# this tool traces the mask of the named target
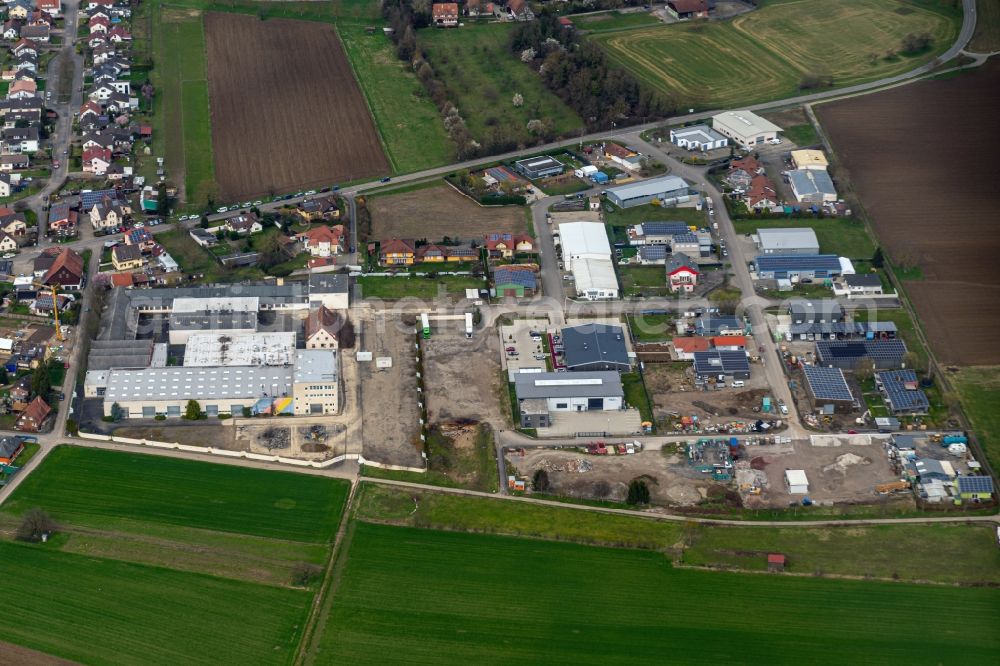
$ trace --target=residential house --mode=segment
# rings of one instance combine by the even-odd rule
[[[7,198],[11,196],[14,182],[9,173],[0,173],[0,198]]]
[[[305,349],[338,349],[340,332],[344,325],[344,319],[335,311],[321,304],[310,311],[305,324]]]
[[[843,275],[834,280],[834,293],[837,295],[846,295],[849,297],[855,297],[876,296],[883,295],[884,291],[882,280],[879,274],[875,273],[859,273]]]
[[[927,414],[929,410],[929,401],[919,384],[918,378],[914,370],[908,369],[890,370],[874,373],[875,387],[880,391],[889,410],[894,415],[906,414],[917,415]]]
[[[217,244],[218,240],[216,236],[207,230],[196,227],[190,230],[189,233],[190,237],[201,247],[210,247]]]
[[[745,351],[747,344],[747,337],[744,335],[726,335],[724,336],[714,336],[709,340],[713,348],[722,351]]]
[[[781,209],[776,190],[771,180],[764,173],[753,177],[749,188],[745,195],[745,201],[748,208],[757,211],[776,211]]]
[[[0,155],[0,171],[7,171],[7,172],[27,169],[30,165],[30,157],[26,154],[14,154],[12,155]]]
[[[12,19],[26,20],[33,9],[33,4],[31,0],[13,0],[13,2],[9,3],[7,9],[8,16]]]
[[[725,180],[736,189],[745,190],[749,189],[751,182],[755,176],[764,173],[764,166],[754,157],[749,155],[741,159],[732,160],[729,165]]]
[[[675,356],[680,360],[693,361],[695,352],[702,352],[707,351],[711,348],[710,339],[699,336],[693,337],[674,337],[672,341]]]
[[[36,6],[38,10],[47,14],[52,17],[58,17],[61,12],[61,0],[36,0]]]
[[[440,245],[429,243],[416,248],[416,255],[415,260],[418,262],[437,263],[444,262],[452,262],[475,261],[479,255],[478,250],[468,245],[452,246]]]
[[[113,149],[115,142],[114,137],[110,134],[106,134],[97,130],[96,132],[85,132],[82,137],[81,142],[82,151],[85,151],[93,148],[108,149]]]
[[[52,205],[49,212],[47,227],[49,230],[61,234],[74,233],[78,222],[78,213],[65,203],[61,203]]]
[[[27,230],[27,224],[23,213],[18,212],[11,208],[7,207],[0,207],[0,230],[12,236],[22,236],[26,234]]]
[[[7,253],[16,252],[19,246],[15,239],[7,233],[0,231],[0,253]]]
[[[0,464],[9,465],[13,462],[22,451],[24,447],[23,441],[18,437],[13,437],[5,436],[0,439]]]
[[[244,235],[257,233],[263,230],[263,226],[255,213],[250,212],[238,215],[226,219],[223,228],[228,232],[234,232],[240,235]]]
[[[143,266],[145,262],[140,248],[136,245],[119,244],[112,248],[112,263],[117,271],[121,271],[137,269]]]
[[[744,325],[742,321],[736,317],[731,315],[704,315],[695,319],[695,329],[699,335],[706,336],[737,335],[744,335]]]
[[[52,411],[49,406],[41,396],[38,396],[29,404],[21,414],[16,423],[15,429],[26,432],[39,432]]]
[[[9,87],[7,95],[8,99],[28,99],[37,96],[37,84],[34,80],[26,79],[17,79]]]
[[[26,375],[17,380],[9,391],[10,399],[15,403],[20,403],[20,407],[15,411],[21,411],[26,407],[31,395],[32,379],[30,375]]]
[[[337,199],[334,195],[317,199],[312,199],[301,202],[296,208],[296,214],[305,221],[310,222],[335,219],[339,219],[340,215],[340,210],[337,204]]]
[[[492,14],[492,6],[488,12],[483,5],[488,4],[492,5],[492,3],[483,3],[482,0],[467,0],[464,6],[469,17],[477,17],[485,13],[488,15]]]
[[[627,171],[636,171],[641,168],[642,158],[640,154],[613,142],[605,142],[603,151],[604,157],[610,160]]]
[[[9,19],[9,20],[4,21],[0,35],[4,40],[13,41],[19,38],[20,34],[20,30],[23,25],[23,22],[18,20]]]
[[[151,253],[157,244],[154,237],[151,232],[144,228],[135,228],[127,231],[124,235],[124,240],[126,245],[133,245],[139,248],[142,253]]]
[[[432,6],[432,24],[437,27],[457,27],[459,23],[459,8],[458,3],[434,3]]]
[[[675,235],[680,234],[691,233],[688,223],[681,221],[649,221],[628,227],[627,234],[630,245],[637,246],[662,244],[667,245],[671,244]]]
[[[16,127],[7,129],[0,130],[4,152],[13,154],[22,153],[36,153],[39,149],[39,129],[36,127]]]
[[[415,241],[408,239],[390,239],[381,241],[379,245],[379,264],[385,266],[396,266],[400,265],[407,266],[411,265],[415,262],[416,256],[416,252]]]
[[[94,147],[83,151],[82,160],[82,168],[83,172],[100,176],[105,174],[112,163],[112,151],[108,148],[98,148]]]
[[[697,262],[690,257],[683,253],[673,253],[666,262],[666,280],[671,292],[675,293],[681,291],[685,293],[693,292],[700,274],[697,268]]]
[[[103,196],[98,202],[94,204],[88,212],[93,229],[106,229],[120,226],[124,222],[126,217],[131,211],[127,206],[123,206],[120,201],[109,196]]]
[[[103,114],[103,110],[99,104],[91,100],[87,100],[80,108],[79,113],[79,119],[81,123],[93,118],[95,120]]]
[[[534,15],[526,0],[506,0],[506,6],[502,8],[500,2],[495,3],[494,15],[498,18],[509,21],[530,21],[534,19]]]
[[[12,54],[18,59],[24,56],[32,56],[37,59],[39,52],[38,44],[31,40],[22,38],[11,47]]]
[[[296,237],[302,241],[304,249],[315,257],[327,257],[341,253],[343,249],[343,242],[344,228],[342,224],[332,226],[317,226],[305,232],[299,233]]]
[[[516,254],[535,254],[534,238],[526,234],[513,234],[505,232],[486,234],[484,244],[490,258],[503,258],[510,259]]]
[[[132,37],[130,33],[125,28],[120,25],[117,25],[108,31],[108,40],[113,43],[121,43],[131,41]]]
[[[29,306],[30,313],[37,316],[51,316],[54,308],[52,295],[48,292],[40,292]],[[65,311],[74,300],[68,296],[63,294],[57,294],[55,302],[58,306],[60,312]]]
[[[83,286],[86,277],[83,257],[71,249],[67,248],[60,250],[53,248],[48,249],[56,252],[50,266],[41,279],[42,283],[46,285],[58,285],[67,289],[79,289]],[[36,262],[35,266],[37,271],[38,264]]]
[[[20,33],[22,38],[29,39],[41,44],[47,44],[50,40],[50,26],[46,24],[36,24],[34,25],[26,25],[22,27]]]
[[[639,247],[636,256],[639,263],[645,265],[660,265],[665,264],[668,256],[668,245],[643,245]]]

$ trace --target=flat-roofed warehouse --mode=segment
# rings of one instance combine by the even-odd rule
[[[291,396],[294,369],[290,366],[255,366],[251,367],[176,367],[137,369],[115,369],[108,372],[104,394],[104,416],[111,416],[113,404],[119,404],[124,418],[151,418],[159,414],[175,417],[182,415],[189,400],[197,400],[202,410],[210,416],[220,414],[241,414],[243,409],[252,407],[261,397]]]
[[[183,365],[187,367],[280,365],[291,364],[294,360],[296,334],[292,332],[254,333],[231,335],[212,331],[205,333],[191,333],[185,345]]]
[[[783,131],[780,127],[748,110],[725,111],[712,117],[712,128],[732,140],[739,145],[748,148],[765,143],[777,138],[778,132]]]
[[[186,345],[190,336],[197,333],[206,332],[232,336],[257,332],[258,316],[257,312],[240,311],[210,312],[205,312],[191,312],[171,313],[169,317],[169,344],[174,345]]]
[[[834,367],[803,366],[807,392],[816,408],[825,413],[833,412],[842,413],[850,412],[854,408],[855,402],[842,369]]]
[[[752,238],[760,253],[764,255],[818,255],[820,247],[815,231],[810,227],[776,228],[760,228]]]
[[[611,371],[558,373],[553,372],[535,373],[519,373],[515,375],[515,391],[521,410],[522,427],[548,427],[550,423],[549,412],[566,411],[570,412],[619,410],[623,408],[624,393],[619,373]]]
[[[119,341],[97,340],[92,341],[87,360],[87,367],[88,371],[108,370],[115,367],[122,368],[145,368],[153,364],[154,345],[153,340],[145,339],[143,340],[123,340]]]
[[[565,166],[560,162],[550,156],[538,156],[540,157],[527,158],[514,162],[514,166],[516,170],[529,179],[533,180],[561,174],[565,170]]]
[[[691,197],[687,182],[677,176],[664,176],[610,188],[606,190],[606,198],[620,208],[628,208],[648,204],[656,200],[660,201],[662,205],[668,206],[689,201]]]

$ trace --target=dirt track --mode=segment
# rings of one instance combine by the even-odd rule
[[[919,265],[924,279],[905,284],[936,354],[942,362],[954,364],[1000,364],[1000,348],[995,343],[995,331],[1000,322],[1000,234],[996,233],[997,177],[996,149],[1000,142],[1000,62],[992,62],[979,69],[950,79],[925,81],[883,92],[816,106],[816,112],[871,219],[883,245],[894,262]]]
[[[226,201],[266,195],[274,192],[325,185],[387,173],[391,170],[373,121],[341,43],[332,25],[312,22],[273,19],[263,22],[255,17],[228,13],[207,13],[205,21],[215,172],[220,194]]]

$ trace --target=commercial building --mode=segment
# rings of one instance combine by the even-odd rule
[[[327,308],[337,310],[346,310],[349,306],[349,279],[347,274],[314,273],[310,275],[308,286],[309,302],[310,309],[320,304]]]
[[[626,229],[630,245],[636,246],[653,245],[669,245],[675,235],[690,233],[692,228],[684,221],[648,221],[637,225],[633,225]]]
[[[332,350],[300,350],[295,354],[294,368],[292,377],[294,404],[293,414],[298,415],[321,415],[337,414],[339,407],[339,400],[337,353]]]
[[[231,335],[215,332],[193,333],[188,337],[185,347],[183,362],[184,367],[283,365],[293,363],[297,335],[293,332],[254,333]]]
[[[563,164],[550,156],[542,156],[524,159],[514,162],[514,166],[517,171],[529,179],[534,180],[562,174],[565,169]]]
[[[791,151],[790,155],[793,166],[797,169],[810,169],[826,171],[828,167],[828,161],[822,150],[803,149],[799,150]]]
[[[563,257],[567,267],[573,274],[577,295],[588,300],[615,299],[619,297],[619,288],[611,257],[611,250],[604,224],[589,222],[563,223],[559,228]]]
[[[808,494],[808,479],[804,470],[786,470],[784,475],[785,485],[789,494],[798,495],[803,495]]]
[[[732,140],[737,144],[745,148],[750,148],[774,140],[783,129],[748,110],[737,110],[720,113],[712,118],[713,129]]]
[[[224,336],[235,336],[249,334],[256,332],[258,323],[258,315],[256,311],[206,310],[193,312],[172,312],[169,316],[169,344],[174,345],[186,345],[191,335],[203,332],[211,332]]]
[[[813,169],[797,169],[788,172],[789,183],[793,193],[799,203],[819,204],[836,202],[838,198],[837,192],[830,176],[825,170]]]
[[[699,336],[742,335],[745,331],[745,327],[743,321],[734,316],[728,315],[705,315],[695,319],[695,328]]]
[[[796,299],[788,302],[787,308],[792,324],[838,323],[843,322],[845,317],[843,308],[838,301],[831,299],[818,299],[809,301],[802,299]]]
[[[679,147],[691,150],[708,151],[714,149],[727,147],[728,139],[708,126],[700,124],[697,125],[670,130],[670,141]]]
[[[759,255],[755,260],[757,274],[759,279],[787,279],[795,281],[802,279],[824,279],[839,276],[842,272],[842,264],[838,255],[808,255],[783,254],[779,255]]]
[[[844,341],[821,340],[816,342],[817,365],[839,368],[846,371],[852,371],[862,363],[868,364],[878,370],[900,369],[907,350],[905,343],[899,339],[874,339],[872,340]]]
[[[606,191],[606,198],[620,208],[629,208],[651,203],[655,200],[666,206],[670,206],[689,201],[691,196],[687,182],[676,176],[664,176],[611,188]]]
[[[574,262],[573,267],[574,284],[577,296],[587,300],[602,300],[617,299],[620,294],[614,267],[610,259],[584,259]]]
[[[794,228],[760,228],[752,238],[761,255],[819,255],[819,244],[814,230],[807,227],[796,227]]]
[[[855,401],[848,385],[843,371],[839,368],[820,367],[811,365],[803,367],[807,392],[814,406],[823,413],[848,413],[855,407]]]
[[[693,352],[695,374],[699,380],[722,377],[743,380],[749,379],[751,374],[748,359],[746,353],[742,351],[725,351],[717,349]]]
[[[550,423],[549,412],[611,411],[623,409],[624,392],[619,374],[612,371],[599,372],[563,373],[520,373],[515,376],[515,393],[522,412],[521,427],[547,427]]]
[[[628,354],[622,327],[603,324],[585,324],[577,326],[563,328],[561,332],[565,358],[564,365],[571,371],[607,371],[628,372],[631,368],[631,361]]]

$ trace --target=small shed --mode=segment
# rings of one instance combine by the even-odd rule
[[[767,567],[769,572],[780,572],[784,571],[786,559],[785,554],[775,553],[769,553],[767,556]]]
[[[789,494],[798,495],[804,495],[808,493],[808,480],[804,470],[785,470],[785,484]]]

